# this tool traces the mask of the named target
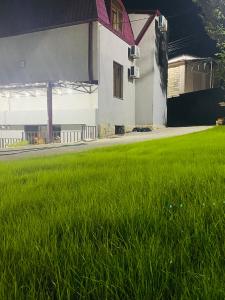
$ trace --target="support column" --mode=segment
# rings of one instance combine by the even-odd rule
[[[48,116],[47,133],[47,141],[48,143],[52,143],[53,141],[53,118],[52,101],[52,84],[53,83],[49,82],[47,84],[47,110]]]
[[[94,77],[93,70],[93,24],[91,21],[89,24],[89,30],[88,47],[88,68],[89,78],[89,82],[93,82]]]

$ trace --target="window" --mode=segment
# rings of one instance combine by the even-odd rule
[[[111,19],[113,29],[117,31],[122,33],[123,25],[123,10],[120,4],[115,0],[112,1]]]
[[[123,66],[115,62],[113,64],[113,75],[114,93],[114,97],[121,99],[123,99]]]

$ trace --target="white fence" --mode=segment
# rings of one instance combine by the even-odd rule
[[[22,137],[21,139],[17,138],[0,138],[0,148],[6,148],[10,145],[12,145],[16,144],[20,142],[22,142]]]
[[[78,142],[82,141],[82,134],[81,130],[75,130],[73,131],[61,131],[61,133],[59,133],[60,142],[64,144],[69,144]]]
[[[82,131],[82,140],[86,141],[91,140],[95,140],[97,137],[97,127],[95,126],[83,126]]]
[[[48,139],[47,138],[47,132],[26,131],[6,130],[2,130],[0,133],[0,148],[6,148],[11,145],[19,143],[26,140],[29,144],[46,144]],[[52,143],[70,144],[74,144],[83,141],[91,141],[97,139],[97,130],[96,126],[88,126],[84,125],[78,130],[71,130],[53,131],[53,136]]]

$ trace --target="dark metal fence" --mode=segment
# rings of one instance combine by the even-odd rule
[[[215,125],[218,118],[225,118],[225,90],[221,88],[215,88],[217,89],[212,89],[189,93],[181,95],[178,97],[168,99],[167,104],[168,121],[167,125],[170,127],[188,126],[211,125]]]

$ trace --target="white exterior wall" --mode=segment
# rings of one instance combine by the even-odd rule
[[[79,93],[72,95],[63,96],[55,95],[53,97],[53,124],[84,124],[90,126],[96,126],[96,113],[98,106],[98,92],[90,94]]]
[[[121,126],[125,126],[128,130],[135,126],[135,82],[131,83],[128,79],[128,69],[132,64],[128,57],[128,51],[129,45],[105,27],[99,24],[99,28],[98,31],[99,35],[98,39],[99,43],[98,45],[99,53],[99,100],[98,119],[98,123],[100,126],[100,130],[103,135],[110,135],[115,133],[115,125]],[[113,61],[114,61],[120,64],[124,67],[123,82],[123,100],[114,98],[113,93]]]
[[[89,24],[77,25],[59,28],[4,38],[0,38],[0,85],[18,83],[31,83],[64,80],[67,81],[89,81],[88,66],[88,48]],[[47,124],[47,98],[46,91],[41,90],[41,95],[35,97],[27,96],[15,96],[15,94],[9,92],[10,98],[0,98],[0,125],[42,125]],[[53,123],[61,125],[66,124],[77,124],[96,125],[96,111],[98,107],[98,92],[91,94],[76,92],[69,94],[63,88],[62,95],[53,94]],[[93,66],[94,80],[98,80],[97,40],[97,23],[95,22],[93,28]],[[24,65],[20,65],[23,61]]]
[[[88,24],[82,24],[73,26],[59,28],[4,38],[0,38],[0,85],[16,83],[30,83],[65,80],[66,81],[89,81],[88,68]],[[97,33],[96,26],[94,26],[93,35],[94,33],[93,44],[94,53],[93,58],[95,80],[97,80],[97,43]]]
[[[69,95],[57,95],[53,94],[53,123],[61,125],[66,124],[84,124],[92,126],[96,124],[96,111],[98,103],[98,93],[96,92],[92,94],[76,93]],[[28,96],[7,98],[0,98],[0,125],[42,125],[47,124],[48,117],[47,114],[47,97],[44,93],[42,96],[32,97]]]
[[[142,40],[139,45],[141,52],[141,57],[137,61],[137,65],[140,69],[141,78],[136,81],[136,123],[138,126],[145,125],[153,125],[153,103],[154,81],[154,67],[155,45],[155,39],[156,39],[154,26],[151,26],[145,34]],[[135,37],[137,37],[141,31],[150,15],[142,15],[133,14],[129,16],[131,20],[141,20],[136,22],[132,22],[132,25]]]
[[[23,131],[25,130],[6,130],[0,129],[0,140],[1,138],[6,139],[12,139],[10,138],[17,139],[22,139],[25,132]]]
[[[137,65],[140,69],[141,77],[140,79],[136,80],[136,124],[139,126],[153,125],[154,127],[158,127],[166,125],[167,106],[166,103],[166,94],[162,88],[160,70],[158,65],[156,61],[157,50],[156,45],[156,40],[155,19],[152,23],[143,37],[139,45],[141,52],[141,58],[137,60]],[[148,15],[131,14],[130,17],[131,21],[138,20],[142,21],[138,21],[132,22],[132,25],[135,37],[139,34],[150,16]]]

